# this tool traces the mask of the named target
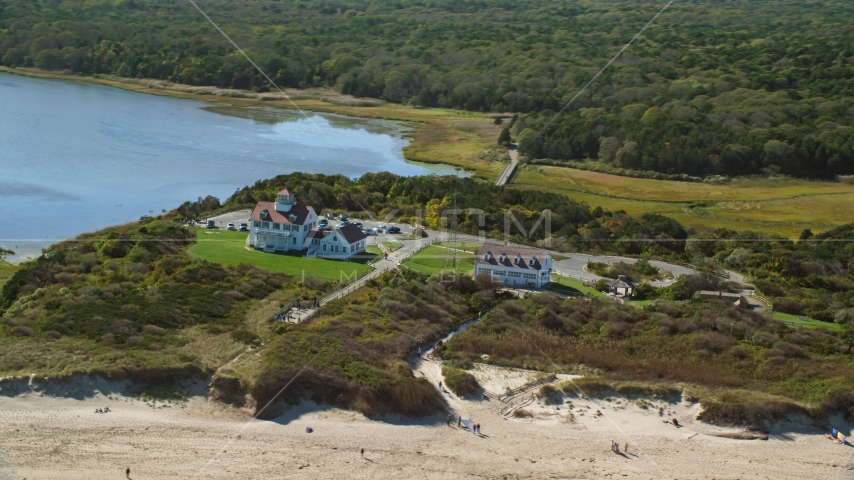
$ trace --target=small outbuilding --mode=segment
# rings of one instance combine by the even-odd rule
[[[627,279],[625,275],[619,275],[617,279],[608,282],[609,290],[609,295],[617,297],[632,297],[634,288],[638,285],[636,283]]]

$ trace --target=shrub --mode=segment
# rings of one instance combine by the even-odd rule
[[[475,377],[466,371],[445,366],[442,369],[442,373],[445,378],[445,383],[451,391],[457,395],[462,397],[476,394],[481,388]]]
[[[529,411],[521,408],[519,409],[518,409],[513,412],[513,416],[516,418],[533,418],[533,414]]]
[[[165,329],[162,328],[157,326],[151,325],[146,325],[143,329],[143,333],[150,335],[157,336],[162,335],[165,333]]]
[[[126,341],[127,346],[132,347],[136,346],[137,345],[142,341],[142,337],[140,336],[130,336]]]
[[[22,337],[29,337],[33,335],[34,331],[30,328],[22,326],[16,326],[11,330],[12,335]]]
[[[53,330],[48,330],[50,331],[45,332],[44,336],[47,338],[52,339],[57,339],[61,338],[61,334],[57,331]]]
[[[231,336],[233,340],[249,345],[260,344],[260,338],[254,333],[244,329],[239,329],[232,331]]]

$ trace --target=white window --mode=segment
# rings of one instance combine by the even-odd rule
[[[261,224],[261,228],[269,229],[269,222],[262,222]]]
[[[327,245],[325,244],[323,244],[323,249],[324,251],[327,250]]]
[[[296,237],[293,237],[293,239],[292,243],[295,245],[297,242],[297,241]]]
[[[278,230],[280,229],[281,225],[278,223],[273,223],[273,229]]]
[[[535,279],[536,277],[536,275],[535,274],[525,273],[524,275],[523,273],[523,278],[528,279]]]
[[[517,278],[521,276],[521,273],[517,271],[511,271],[507,273],[509,277],[515,277]]]
[[[495,270],[494,275],[499,276],[505,276],[505,271],[501,270]]]
[[[253,221],[254,227],[259,228],[261,226],[261,222],[259,221],[255,221],[254,222]]]

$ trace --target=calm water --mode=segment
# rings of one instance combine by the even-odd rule
[[[400,136],[405,128],[393,122],[313,114],[308,119],[289,111],[263,107],[242,108],[214,106],[201,102],[134,93],[105,87],[0,74],[0,246],[13,249],[19,254],[14,260],[38,254],[43,247],[62,239],[177,207],[181,202],[210,194],[224,200],[237,189],[261,179],[296,171],[359,176],[366,172],[387,171],[402,175],[454,173],[452,168],[427,166],[405,162],[401,150],[408,142]]]

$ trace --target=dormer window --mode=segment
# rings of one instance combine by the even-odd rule
[[[260,212],[260,216],[262,219],[266,219],[268,216],[268,212],[265,210],[264,210]]]
[[[289,217],[289,219],[292,223],[296,221],[297,217],[295,214],[290,214]]]
[[[491,252],[486,252],[484,255],[484,260],[488,261],[491,260],[492,256]]]
[[[520,255],[516,255],[513,262],[515,264],[519,264],[521,260],[521,256]]]
[[[506,257],[507,256],[503,253],[502,253],[499,258],[499,263],[503,263],[505,261]]]
[[[529,261],[529,265],[533,267],[534,266],[536,261],[535,258],[531,258]]]

